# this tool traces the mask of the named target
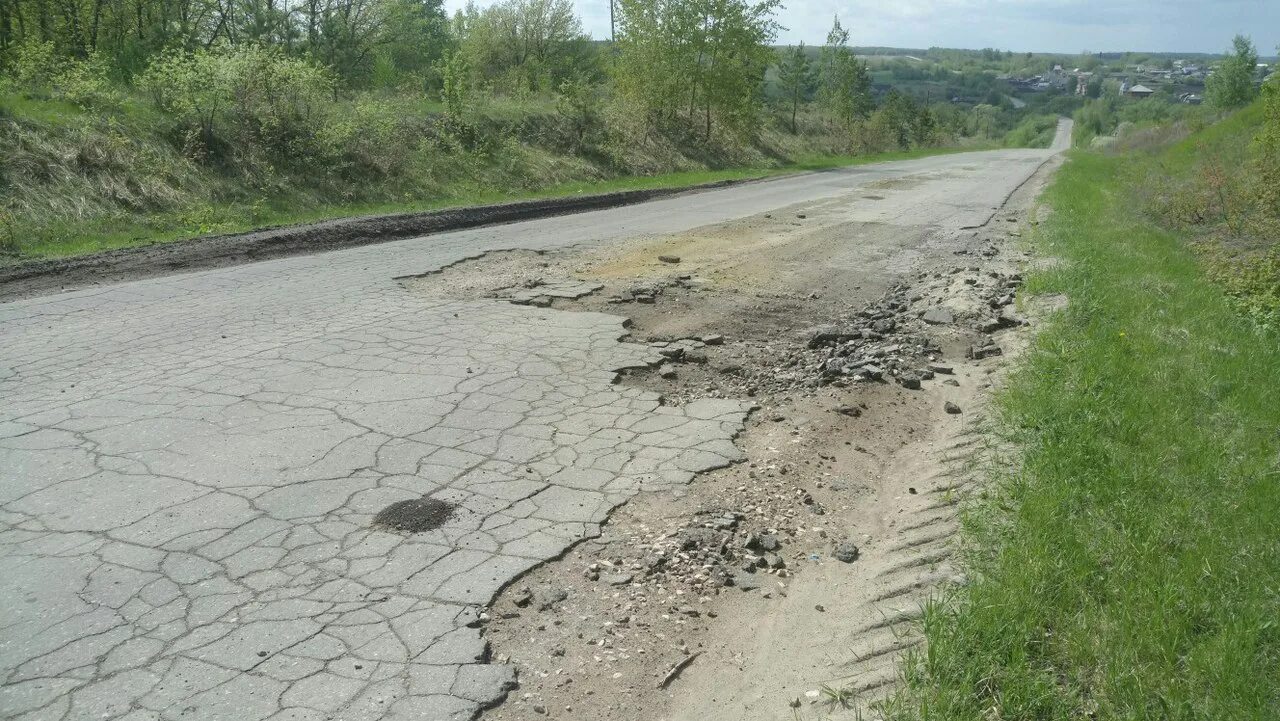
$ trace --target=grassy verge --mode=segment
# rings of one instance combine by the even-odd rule
[[[114,249],[170,242],[213,233],[234,233],[265,227],[303,223],[340,217],[441,209],[531,199],[539,199],[643,189],[680,188],[721,181],[755,179],[818,170],[976,150],[987,146],[932,148],[857,156],[810,156],[780,167],[751,167],[622,177],[604,180],[559,183],[536,191],[501,192],[465,184],[438,198],[374,204],[307,204],[288,198],[249,204],[230,204],[202,207],[196,211],[138,215],[117,215],[52,225],[38,236],[20,240],[18,253],[0,257],[0,264],[43,258],[67,257]]]
[[[1029,292],[1066,294],[1071,302],[1040,335],[999,401],[998,429],[1017,453],[966,516],[971,582],[954,598],[931,607],[926,615],[927,652],[908,668],[908,690],[897,701],[897,717],[929,719],[1280,719],[1280,339],[1236,312],[1181,236],[1158,227],[1135,211],[1123,182],[1128,157],[1078,154],[1063,168],[1045,198],[1054,211],[1041,228],[1042,251],[1065,262],[1028,280]]]

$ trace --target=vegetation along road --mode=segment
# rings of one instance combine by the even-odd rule
[[[772,0],[202,0],[0,0],[0,719],[26,721],[977,721],[1280,719],[1280,58],[1265,55],[1280,37],[1231,35],[1280,28],[1276,3],[1031,3],[863,3],[845,20],[813,3]],[[939,47],[947,42],[1109,48],[1135,39],[1179,52],[1047,52]],[[917,47],[855,46],[873,32]]]

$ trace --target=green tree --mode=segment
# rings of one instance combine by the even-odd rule
[[[1246,105],[1256,97],[1257,91],[1254,83],[1258,58],[1256,50],[1250,40],[1246,36],[1238,35],[1233,39],[1233,50],[1227,54],[1226,58],[1206,80],[1205,95],[1207,101],[1211,106],[1222,109],[1230,109]]]
[[[592,130],[601,126],[599,89],[586,77],[580,74],[561,83],[557,93],[557,112],[567,120],[574,132],[576,150],[580,150],[585,146],[587,137]]]
[[[937,124],[934,116],[928,109],[919,105],[909,96],[894,88],[887,93],[881,106],[873,116],[872,123],[881,133],[885,134],[901,149],[907,149],[913,146],[926,145],[933,141]]]
[[[462,19],[461,48],[469,65],[479,78],[491,85],[517,92],[550,90],[586,69],[590,45],[570,0],[506,0],[481,10],[469,4]]]
[[[616,47],[617,55],[612,69],[618,93],[625,101],[641,110],[650,124],[662,123],[675,119],[685,105],[683,101],[692,82],[695,69],[699,62],[699,51],[694,47],[693,40],[698,30],[698,15],[690,3],[668,3],[655,0],[618,0],[616,11],[617,28]]]
[[[447,112],[450,116],[456,119],[461,117],[469,106],[470,93],[469,80],[470,74],[466,58],[461,52],[455,52],[446,58],[441,66],[442,87],[441,92],[441,100],[444,104]]]
[[[797,116],[799,106],[808,100],[814,88],[815,78],[813,67],[803,42],[796,46],[780,52],[779,75],[779,83],[784,95],[791,107],[791,130],[793,134],[797,132]]]
[[[819,72],[819,100],[822,105],[841,127],[850,130],[856,120],[867,117],[874,108],[871,92],[871,81],[870,72],[866,64],[857,58],[848,46],[849,34],[842,26],[837,16],[821,53]]]
[[[453,46],[448,19],[443,8],[443,0],[385,0],[384,9],[386,17],[384,34],[380,41],[379,57],[386,61],[397,74],[407,74],[421,80],[432,73],[432,69]]]
[[[625,100],[641,108],[651,120],[670,120],[683,113],[691,120],[701,114],[705,138],[710,138],[715,117],[741,131],[751,127],[759,109],[764,72],[775,56],[770,46],[779,28],[772,17],[781,0],[690,0],[670,3],[665,0],[620,0],[618,9],[619,29],[616,60],[613,70],[618,92]]]
[[[129,80],[142,71],[152,59],[168,51],[193,52],[223,46],[237,48],[251,45],[280,49],[293,56],[304,55],[328,67],[354,85],[365,82],[378,61],[397,71],[420,72],[429,69],[445,50],[440,33],[444,26],[441,0],[0,0],[0,67],[10,63],[14,48],[30,43],[49,43],[62,58],[84,60],[95,54],[116,80]]]

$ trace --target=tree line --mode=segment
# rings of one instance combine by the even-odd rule
[[[460,114],[475,96],[555,95],[581,116],[606,99],[623,103],[653,129],[676,123],[698,128],[705,139],[718,127],[750,131],[764,106],[766,73],[776,67],[778,91],[789,103],[793,131],[800,107],[816,102],[832,124],[848,130],[875,111],[869,68],[848,48],[849,32],[837,21],[814,63],[803,46],[775,51],[780,0],[616,0],[616,40],[602,43],[589,39],[569,0],[505,0],[481,9],[472,3],[449,18],[440,0],[0,0],[0,68],[20,86],[55,88],[70,100],[91,102],[112,87],[147,90],[161,109],[190,114],[207,135],[220,106],[233,102],[237,83],[275,83],[259,90],[318,98],[326,94],[386,89],[442,100],[448,110]],[[893,101],[919,115],[908,98]]]
[[[48,44],[58,56],[73,60],[95,60],[107,66],[117,79],[127,81],[144,70],[153,58],[167,52],[187,52],[247,46],[278,48],[290,55],[304,57],[355,83],[369,81],[378,63],[390,63],[411,73],[429,66],[451,42],[441,0],[3,0],[0,4],[0,58],[10,58],[25,46]]]

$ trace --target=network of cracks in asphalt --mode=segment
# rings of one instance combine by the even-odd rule
[[[740,460],[733,441],[749,408],[739,401],[705,400],[671,408],[653,393],[613,383],[618,370],[660,361],[652,348],[622,342],[621,318],[591,313],[569,313],[492,301],[424,301],[396,287],[356,294],[335,290],[325,307],[307,316],[208,317],[183,328],[148,317],[146,304],[125,304],[94,333],[104,340],[90,347],[49,318],[11,324],[11,341],[0,352],[0,398],[0,579],[6,641],[0,649],[0,710],[12,719],[466,719],[499,700],[514,682],[511,668],[489,663],[479,613],[503,585],[581,539],[597,534],[609,511],[638,492],[688,483],[694,474]]]

